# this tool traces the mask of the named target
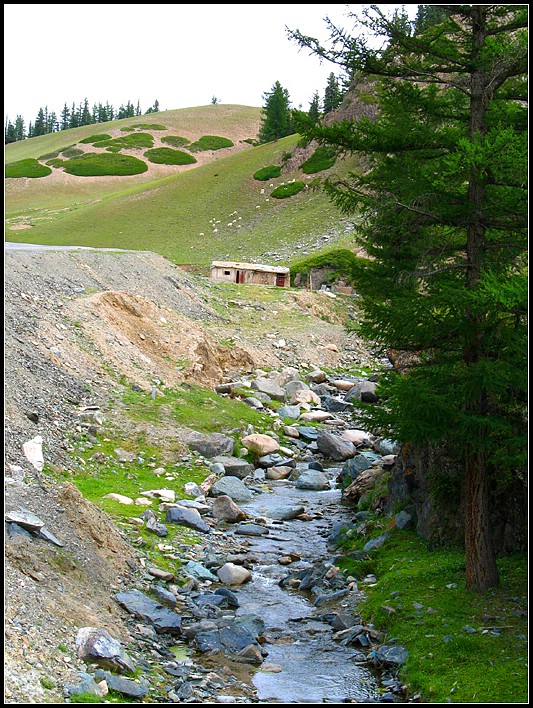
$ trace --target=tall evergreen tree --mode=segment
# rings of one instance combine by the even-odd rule
[[[5,144],[12,143],[16,141],[16,135],[15,126],[6,116],[5,133]]]
[[[262,120],[258,136],[258,142],[263,143],[270,142],[295,133],[292,118],[292,114],[288,90],[283,88],[277,80],[271,90],[263,94],[264,105],[262,111]]]
[[[343,98],[338,79],[332,71],[328,78],[324,94],[323,107],[323,113],[326,114],[338,108]]]
[[[16,116],[15,125],[15,137],[16,141],[24,140],[26,136],[24,121],[20,114]]]
[[[65,102],[64,106],[61,113],[61,117],[60,130],[67,130],[70,126],[70,119],[71,115],[70,110]]]
[[[45,112],[44,112],[43,108],[40,108],[37,115],[33,128],[33,135],[34,137],[38,136],[45,135],[47,131]]]
[[[88,100],[89,99],[85,98],[82,107],[81,105],[79,113],[80,117],[79,125],[88,125],[92,124],[92,118]]]
[[[356,18],[359,34],[348,38],[338,29],[333,34],[333,50],[324,49],[315,39],[291,31],[291,38],[320,56],[339,63],[350,74],[381,80],[377,95],[379,114],[375,123],[366,118],[324,126],[313,126],[304,114],[297,115],[301,134],[350,153],[367,155],[369,171],[346,181],[330,180],[325,186],[333,201],[346,213],[360,212],[364,218],[359,240],[372,258],[356,275],[365,310],[360,332],[386,346],[415,353],[418,357],[405,373],[389,371],[380,387],[383,405],[368,408],[363,417],[377,429],[404,442],[423,444],[444,441],[462,461],[465,526],[466,581],[468,589],[483,591],[499,583],[489,519],[490,487],[524,476],[526,448],[527,340],[527,56],[528,7],[521,5],[441,5],[447,16],[441,23],[415,29],[385,15],[378,5],[366,6]],[[364,35],[368,31],[385,42],[375,50]]]
[[[320,115],[320,98],[317,90],[313,95],[309,108],[308,113],[309,119],[315,123],[319,121]]]

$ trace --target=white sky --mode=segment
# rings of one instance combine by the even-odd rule
[[[271,90],[277,80],[288,92],[292,106],[307,110],[315,90],[322,100],[329,75],[332,71],[338,76],[340,68],[311,54],[287,38],[286,26],[327,43],[328,34],[324,19],[327,15],[337,26],[351,31],[352,25],[346,16],[347,8],[356,11],[361,5],[293,4],[276,5],[100,4],[4,4],[4,114],[13,122],[18,114],[22,115],[27,129],[41,107],[60,114],[64,104],[77,106],[87,98],[90,105],[109,102],[116,110],[129,100],[136,107],[139,100],[142,114],[158,100],[160,111],[208,105],[214,95],[223,104],[236,104],[260,107],[264,105],[263,94]],[[397,5],[380,5],[391,10]]]

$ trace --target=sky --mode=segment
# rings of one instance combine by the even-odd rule
[[[90,105],[109,102],[116,110],[129,101],[144,114],[157,99],[160,111],[209,105],[215,97],[219,103],[261,107],[265,105],[264,94],[270,92],[277,81],[287,90],[292,107],[307,110],[316,91],[322,100],[330,72],[339,75],[339,67],[318,58],[288,38],[286,27],[327,42],[329,34],[324,19],[327,15],[335,25],[350,31],[353,26],[346,13],[362,6],[344,4],[222,5],[154,4],[4,4],[4,117],[14,122],[17,115],[24,117],[26,129],[34,121],[40,107],[59,116],[64,105],[78,107],[87,98]],[[392,11],[398,5],[380,5]]]

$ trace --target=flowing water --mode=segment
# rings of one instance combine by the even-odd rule
[[[331,559],[326,540],[334,523],[349,522],[354,513],[342,506],[340,490],[312,491],[296,489],[292,483],[285,481],[271,483],[272,491],[260,494],[252,502],[239,505],[252,518],[268,518],[270,510],[276,507],[290,505],[302,505],[309,515],[323,515],[310,521],[296,520],[276,522],[269,526],[269,535],[248,537],[250,551],[259,559],[253,570],[252,580],[239,588],[238,594],[240,605],[238,614],[257,614],[265,621],[268,642],[263,647],[269,652],[264,663],[253,675],[259,702],[282,703],[320,703],[375,702],[379,696],[379,681],[368,665],[357,661],[362,657],[356,649],[343,646],[332,639],[333,631],[329,624],[319,619],[326,609],[316,607],[304,593],[280,587],[279,580],[289,573],[318,562]],[[278,564],[278,558],[289,553],[300,555],[301,559],[288,567]]]

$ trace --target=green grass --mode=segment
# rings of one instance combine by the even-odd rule
[[[286,265],[309,244],[315,251],[318,235],[335,231],[337,235],[329,240],[349,244],[351,239],[336,208],[321,190],[307,190],[289,199],[267,201],[268,194],[260,195],[260,183],[252,176],[266,165],[279,165],[284,154],[293,151],[299,138],[296,134],[269,144],[253,147],[241,140],[242,150],[226,157],[213,155],[210,162],[164,178],[151,170],[120,180],[102,178],[98,180],[31,180],[20,190],[7,183],[5,192],[6,240],[53,245],[74,245],[151,250],[164,256],[174,263],[207,266],[215,259],[273,261],[267,252],[278,253],[277,263]],[[219,131],[233,136],[231,125],[239,124],[241,134],[253,134],[252,126],[259,126],[260,109],[238,106],[210,106],[166,112],[160,116],[174,135],[188,134],[193,125],[200,134],[209,135]],[[6,160],[10,162],[28,156],[32,157],[63,148],[95,134],[94,126],[85,126],[71,130],[6,145]],[[106,132],[133,125],[135,118],[101,124]],[[21,223],[32,226],[22,232],[9,228]],[[212,235],[212,218],[220,221],[217,235]],[[301,173],[285,174],[283,179],[301,178]],[[347,160],[343,168],[348,171],[356,160]],[[240,220],[229,228],[235,211]]]
[[[146,163],[139,159],[131,156],[108,154],[86,153],[84,155],[67,161],[64,166],[64,171],[71,175],[80,176],[118,176],[135,175],[144,172],[148,169]]]
[[[148,159],[151,162],[159,164],[176,165],[187,165],[196,163],[197,161],[193,156],[176,149],[161,147],[148,150],[144,153],[144,157]]]
[[[460,549],[440,548],[430,552],[426,542],[410,531],[394,531],[385,545],[370,553],[371,561],[354,561],[347,558],[340,563],[347,572],[359,578],[373,571],[379,580],[376,585],[365,589],[366,598],[360,610],[364,619],[386,633],[383,644],[395,639],[409,651],[409,658],[400,675],[412,694],[421,693],[422,701],[434,703],[450,701],[457,703],[514,703],[527,702],[527,560],[522,554],[498,560],[501,586],[482,595],[466,590],[464,552]],[[351,548],[362,548],[366,539],[351,543]],[[382,533],[387,526],[377,527],[372,535]],[[477,630],[472,635],[465,630],[466,625]],[[417,610],[412,603],[418,603],[424,607]]]
[[[128,415],[134,420],[144,420],[157,424],[160,420],[170,418],[175,423],[189,427],[200,432],[226,432],[238,428],[245,428],[248,424],[257,425],[266,423],[268,418],[241,402],[223,397],[208,389],[190,385],[185,385],[178,389],[165,389],[163,396],[157,396],[153,401],[150,394],[143,392],[131,391],[126,394],[124,400],[129,409]]]
[[[6,165],[5,166],[5,178],[20,178],[24,177],[29,178],[40,178],[51,174],[52,170],[48,167],[41,164],[35,158],[30,158]]]

